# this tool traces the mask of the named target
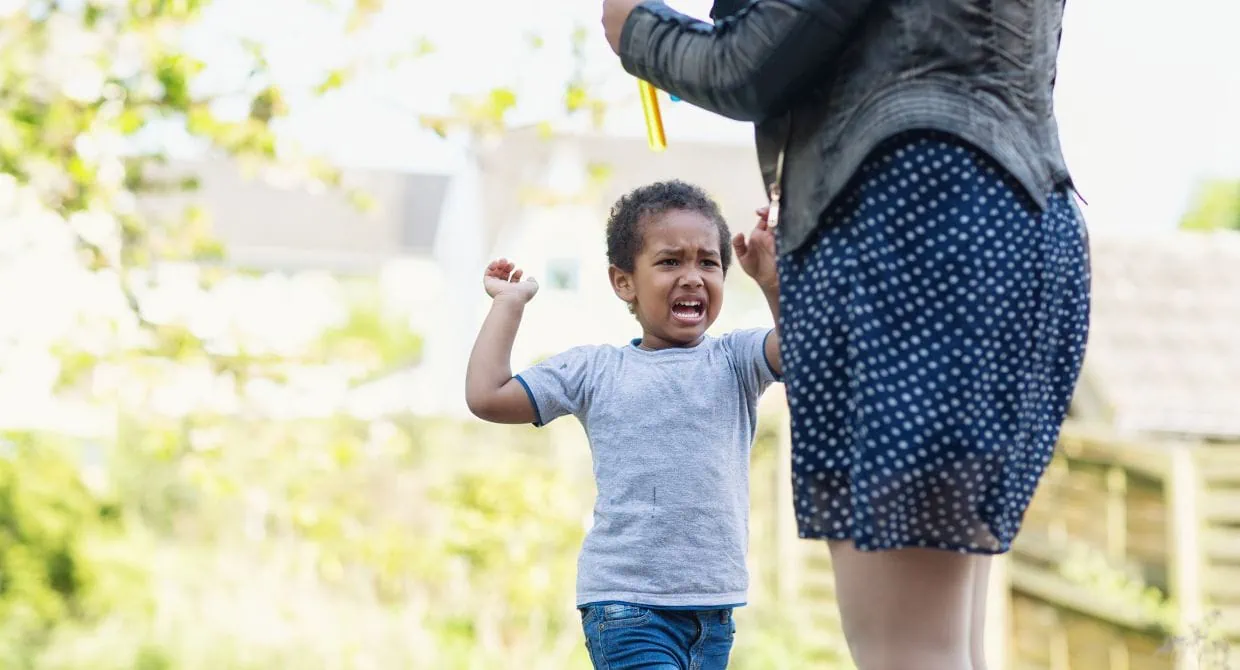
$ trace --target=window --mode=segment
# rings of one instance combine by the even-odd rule
[[[579,264],[578,259],[551,259],[547,264],[546,281],[549,288],[566,291],[577,291],[579,283]]]

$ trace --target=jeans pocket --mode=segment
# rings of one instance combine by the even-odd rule
[[[613,628],[639,625],[645,622],[650,618],[651,610],[641,607],[624,604],[608,604],[601,607],[600,626],[608,628]]]

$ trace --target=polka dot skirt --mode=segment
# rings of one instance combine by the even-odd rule
[[[990,158],[947,136],[920,133],[898,137],[875,152],[825,218],[817,238],[780,260],[782,353],[792,420],[794,496],[799,533],[804,538],[850,539],[863,551],[925,546],[974,554],[1007,552],[1052,453],[1079,374],[1088,333],[1090,277],[1087,233],[1068,192],[1053,194],[1044,212]]]

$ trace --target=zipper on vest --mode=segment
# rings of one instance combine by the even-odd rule
[[[768,192],[769,202],[767,220],[767,226],[772,229],[776,228],[779,223],[782,192],[782,182],[786,150],[791,133],[791,112],[787,119],[787,129],[782,140],[778,154],[774,179],[768,186]]]

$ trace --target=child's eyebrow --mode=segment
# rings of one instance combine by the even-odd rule
[[[658,250],[655,255],[658,256],[668,256],[666,255],[676,256],[681,255],[684,251],[684,249],[679,247],[671,247]],[[721,256],[720,251],[712,249],[708,249],[698,253],[710,256]]]

